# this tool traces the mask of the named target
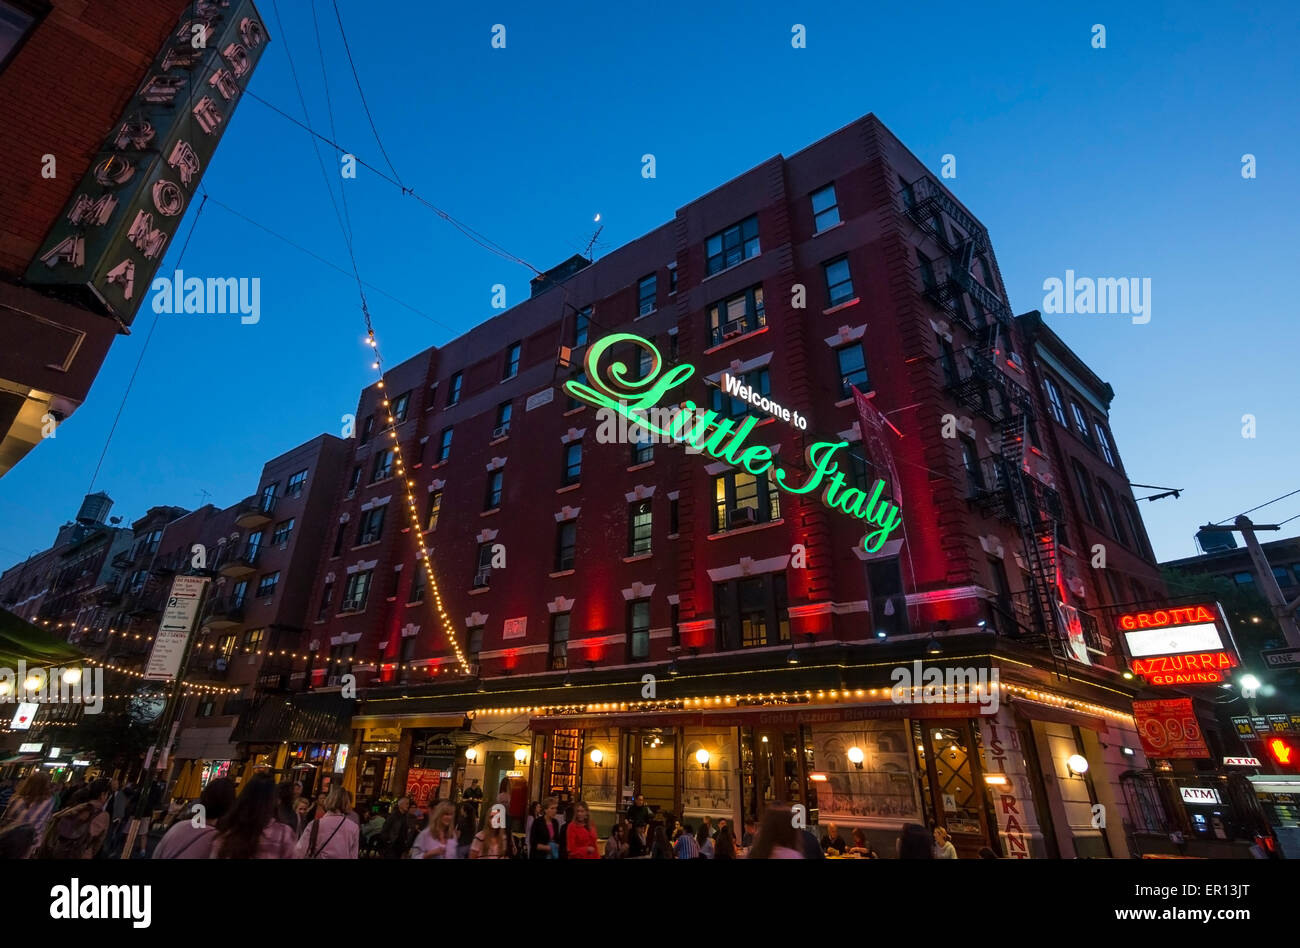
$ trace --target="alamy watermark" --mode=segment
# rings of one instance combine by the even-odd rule
[[[1000,700],[999,672],[997,668],[971,668],[930,666],[926,668],[920,660],[914,660],[910,666],[898,666],[891,671],[891,700],[898,704],[933,704],[978,703],[981,714],[997,714]]]
[[[260,277],[209,277],[205,279],[197,277],[185,277],[183,271],[177,269],[171,277],[162,276],[154,279],[150,288],[155,294],[151,303],[156,314],[239,314],[241,324],[256,324],[260,319]]]
[[[25,661],[19,660],[17,669],[0,666],[0,704],[19,703],[46,704],[83,704],[87,714],[99,714],[102,710],[105,696],[104,683],[104,671],[102,667],[84,668],[76,666],[27,669]]]
[[[1066,314],[1131,315],[1133,324],[1147,324],[1151,317],[1151,278],[1105,278],[1075,277],[1075,271],[1066,269],[1064,281],[1053,276],[1044,281],[1043,313]]]

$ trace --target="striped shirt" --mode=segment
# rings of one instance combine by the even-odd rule
[[[694,859],[698,857],[699,853],[699,846],[693,834],[683,832],[679,837],[674,847],[676,859]]]

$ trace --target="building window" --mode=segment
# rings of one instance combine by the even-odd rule
[[[241,608],[244,604],[248,584],[248,580],[241,580],[234,586],[230,596],[230,606],[235,609]]]
[[[991,269],[985,256],[981,255],[977,258],[979,267],[981,281],[986,288],[995,293],[997,292],[997,288],[992,273]]]
[[[870,392],[870,387],[862,344],[852,344],[835,350],[840,378],[840,394],[842,399],[852,397],[852,389],[855,385],[862,393]]]
[[[1107,464],[1113,467],[1117,467],[1115,456],[1114,446],[1108,429],[1099,422],[1094,423],[1097,443]]]
[[[1080,463],[1076,460],[1071,461],[1077,487],[1087,520],[1095,526],[1100,526],[1100,521],[1088,474]]]
[[[425,531],[431,531],[436,529],[440,512],[442,497],[442,490],[437,490],[430,493],[427,511],[425,520],[426,524]]]
[[[196,711],[196,717],[201,718],[209,717],[213,715],[215,707],[215,697],[211,695],[205,695],[199,701]],[[4,8],[0,6],[0,11]]]
[[[588,336],[593,307],[587,305],[577,312],[575,322],[575,329],[573,346],[576,348],[586,345],[588,341]]]
[[[1058,424],[1064,427],[1069,427],[1065,414],[1061,393],[1055,382],[1049,377],[1044,377],[1044,384],[1048,397],[1049,407],[1052,415]]]
[[[566,412],[585,407],[586,403],[572,396],[567,399]],[[585,371],[580,371],[573,380],[583,385],[588,385],[588,377]]]
[[[708,238],[706,242],[707,274],[710,276],[759,254],[760,250],[757,219],[756,214]]]
[[[229,633],[221,637],[218,643],[218,653],[223,657],[229,660],[232,656],[236,647],[237,637],[235,633]]]
[[[1254,584],[1255,580],[1254,574],[1251,572],[1238,572],[1233,575],[1233,581],[1238,585],[1247,585]]]
[[[675,536],[679,533],[679,503],[677,498],[673,498],[669,500],[669,534]]]
[[[323,621],[327,618],[332,601],[332,596],[334,588],[334,582],[325,582],[322,590],[322,594],[318,609],[317,621]]]
[[[326,680],[327,685],[335,685],[339,684],[346,669],[351,667],[356,648],[356,643],[351,643],[332,647],[329,652],[328,670]]]
[[[479,543],[475,560],[476,570],[472,588],[484,588],[489,585],[492,566],[493,546],[491,542]]]
[[[828,294],[828,307],[834,307],[853,298],[854,292],[849,265],[846,257],[842,257],[823,264]]]
[[[669,295],[675,294],[677,290],[678,278],[676,264],[674,263],[669,265],[668,269],[669,275],[669,287],[668,291]]]
[[[548,669],[553,670],[562,670],[568,667],[567,657],[570,629],[571,613],[565,612],[553,614],[551,622]]]
[[[270,574],[263,575],[260,579],[255,594],[255,598],[262,599],[269,598],[274,595],[279,579],[279,572],[277,571]]]
[[[372,484],[391,477],[395,456],[395,448],[386,448],[376,453],[373,464],[371,480]]]
[[[910,210],[915,204],[915,200],[914,191],[911,185],[900,175],[898,178],[902,202],[905,210]]]
[[[349,576],[345,589],[340,611],[345,613],[362,611],[365,609],[373,571],[367,571],[354,573]]]
[[[0,2],[0,70],[5,66],[35,25],[37,13],[37,9],[23,9],[30,4],[16,4],[8,2]]]
[[[570,520],[559,524],[557,530],[557,541],[555,567],[556,572],[574,569],[576,561],[576,521]]]
[[[427,574],[421,560],[417,559],[413,565],[413,576],[408,602],[413,603],[423,602],[427,583]]]
[[[641,599],[628,602],[628,657],[630,661],[644,660],[650,656],[650,599]]]
[[[907,634],[909,630],[907,603],[903,588],[900,560],[898,556],[874,558],[867,563],[867,576],[870,599],[870,612],[877,637],[883,632],[886,636]]]
[[[1128,545],[1128,539],[1119,514],[1117,498],[1109,484],[1103,480],[1099,480],[1099,495],[1102,507],[1106,514],[1107,520],[1111,528],[1112,535],[1122,543]]]
[[[263,643],[264,637],[264,630],[260,628],[247,630],[244,634],[242,646],[246,652],[253,653],[260,649]]]
[[[398,396],[396,400],[391,403],[390,411],[395,423],[399,424],[404,422],[407,418],[410,400],[410,393],[409,391]]]
[[[840,223],[840,218],[834,185],[830,184],[812,193],[811,198],[812,209],[814,216],[814,232],[818,233]]]
[[[355,465],[352,471],[349,483],[349,495],[353,494],[358,489],[362,475],[362,467],[359,465]]]
[[[732,471],[715,478],[715,532],[776,520],[780,518],[779,492],[770,480],[770,471],[758,477],[745,471]]]
[[[649,498],[631,503],[628,508],[629,530],[628,556],[636,556],[651,553],[652,529],[652,503]]]
[[[499,508],[502,500],[503,476],[503,470],[489,472],[486,486],[484,510],[493,510]]]
[[[362,426],[362,432],[360,438],[360,444],[364,445],[367,444],[373,432],[374,426],[374,416],[367,416]]]
[[[521,343],[517,341],[511,344],[506,351],[504,363],[502,381],[513,378],[518,374],[521,354]]]
[[[454,373],[449,382],[446,407],[450,407],[458,404],[461,396],[463,379],[463,373],[458,371]]]
[[[962,436],[960,440],[963,461],[968,487],[968,496],[974,497],[984,490],[986,486],[980,464],[977,447],[971,439]]]
[[[937,281],[931,260],[922,251],[917,249],[916,253],[923,289],[929,291],[937,290]]]
[[[648,463],[653,460],[654,446],[648,434],[639,438],[632,446],[632,466]]]
[[[732,396],[727,395],[719,385],[711,390],[711,408],[719,417],[734,419],[747,414],[748,403]],[[739,377],[740,383],[765,396],[770,396],[770,371],[766,368],[751,371]]]
[[[512,401],[507,401],[502,403],[497,407],[493,434],[493,438],[500,438],[506,436],[509,432],[512,413]]]
[[[717,345],[724,341],[756,330],[766,325],[763,289],[758,285],[723,301],[712,304],[709,308],[710,319],[711,345]]]
[[[472,663],[477,663],[480,651],[481,653],[484,634],[484,626],[472,626],[467,629],[467,644],[466,651],[469,658]]]
[[[656,309],[657,284],[657,277],[654,273],[641,278],[638,282],[638,316],[647,316]]]
[[[287,544],[291,535],[295,522],[295,518],[290,519],[277,524],[274,530],[272,538],[272,544],[280,546]]]
[[[1074,418],[1076,431],[1085,443],[1092,445],[1092,438],[1086,416],[1082,408],[1077,402],[1071,401],[1071,408]]]
[[[770,573],[758,576],[714,585],[714,599],[719,650],[730,650],[778,645],[791,642],[785,573]]]
[[[346,527],[346,523],[339,523],[332,554],[333,558],[341,555],[342,550],[345,538]]]
[[[950,342],[942,336],[936,336],[939,349],[939,360],[945,387],[951,387],[956,385],[959,379],[954,350]]]
[[[1144,554],[1149,554],[1149,548],[1146,543],[1141,518],[1137,511],[1136,504],[1130,498],[1123,498],[1122,504],[1129,527],[1134,539],[1133,548]]]
[[[381,537],[387,508],[387,504],[362,512],[360,517],[357,541],[358,546],[377,542]]]
[[[441,433],[439,447],[438,463],[442,463],[448,460],[452,441],[453,428],[450,426],[443,429]]]
[[[290,477],[287,483],[286,490],[286,496],[295,497],[300,496],[304,488],[308,473],[307,469],[303,469]]]
[[[581,441],[575,441],[564,446],[563,486],[567,486],[578,483],[581,478],[582,454]]]

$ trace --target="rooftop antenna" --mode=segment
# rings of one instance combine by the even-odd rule
[[[587,245],[583,253],[584,258],[591,259],[592,251],[603,228],[603,224],[600,224],[601,216],[598,212],[594,218],[593,222],[599,224]]]
[[[201,506],[207,505],[208,498],[212,495],[207,491],[202,489],[198,492],[201,497]]]

